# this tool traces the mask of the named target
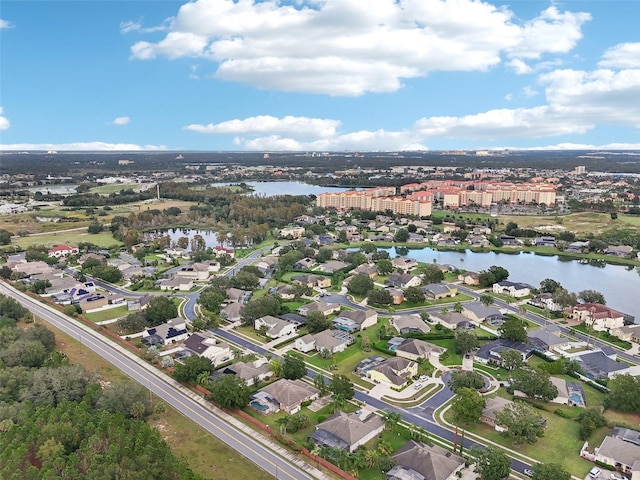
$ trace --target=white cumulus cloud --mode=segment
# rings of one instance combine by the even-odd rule
[[[183,57],[197,57],[210,60],[216,65],[215,77],[267,89],[336,95],[355,96],[370,92],[391,92],[401,88],[405,79],[424,76],[433,71],[484,71],[500,64],[503,56],[509,59],[509,66],[520,74],[531,68],[523,60],[538,60],[545,54],[562,54],[571,51],[582,36],[582,25],[591,18],[587,13],[561,11],[553,5],[531,20],[520,22],[507,7],[499,7],[478,0],[461,0],[446,2],[431,0],[377,0],[373,2],[345,0],[328,0],[321,2],[292,2],[283,0],[247,1],[221,0],[196,0],[183,5],[169,24],[170,32],[159,42],[140,41],[131,46],[131,58],[147,60],[162,56],[172,59]],[[140,29],[135,21],[120,27],[128,31]]]
[[[616,45],[608,49],[599,63],[599,66],[607,68],[640,68],[640,42],[634,43],[624,43]]]
[[[167,147],[163,145],[144,145],[121,143],[111,143],[96,141],[90,142],[54,143],[28,143],[6,144],[0,144],[0,150],[9,151],[47,151],[51,150],[62,151],[137,151],[148,150],[152,151],[163,150],[167,150]]]
[[[0,130],[6,130],[10,128],[10,123],[8,119],[3,115],[4,111],[3,107],[0,106]]]
[[[187,130],[210,134],[224,134],[245,135],[264,134],[268,133],[275,134],[283,134],[296,137],[317,138],[333,137],[341,122],[336,120],[289,116],[279,118],[267,115],[262,115],[241,119],[236,119],[214,124],[210,123],[206,125],[194,124],[183,127]]]
[[[0,29],[12,28],[13,26],[9,21],[2,19],[0,19]]]
[[[131,120],[129,116],[123,116],[119,117],[116,117],[112,122],[113,125],[117,125],[119,126],[126,125],[131,122],[129,121]]]

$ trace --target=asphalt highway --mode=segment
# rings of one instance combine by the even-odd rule
[[[294,464],[291,460],[293,455],[283,456],[271,449],[270,441],[255,432],[246,433],[236,427],[226,419],[226,414],[214,408],[196,395],[189,392],[171,378],[95,331],[49,306],[43,304],[0,281],[0,292],[15,299],[40,318],[76,339],[151,391],[158,397],[173,407],[270,474],[279,479],[307,480],[324,476],[311,466],[299,460]]]

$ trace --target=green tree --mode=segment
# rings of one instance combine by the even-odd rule
[[[481,271],[478,276],[479,287],[484,288],[488,287],[492,285],[497,281],[495,277],[491,272],[485,271]]]
[[[535,412],[532,407],[522,402],[515,402],[508,405],[496,412],[496,423],[504,426],[507,429],[501,433],[504,437],[513,439],[514,443],[519,444],[526,442],[532,444],[536,442],[538,438],[544,436],[544,425],[542,422],[542,417]]]
[[[145,318],[149,326],[154,326],[159,325],[170,319],[178,317],[178,311],[176,306],[173,302],[171,298],[163,296],[154,296],[149,302],[146,309],[144,311]]]
[[[414,304],[423,303],[425,300],[425,295],[421,288],[412,286],[405,289],[404,292],[404,296],[407,301]]]
[[[326,330],[331,327],[332,323],[329,319],[327,319],[323,313],[318,311],[313,311],[308,313],[306,318],[307,320],[306,326],[307,326],[309,333],[315,333]]]
[[[239,409],[244,407],[248,404],[250,395],[250,390],[247,386],[245,381],[236,375],[223,375],[215,380],[212,385],[212,392],[208,399],[212,401],[222,408],[229,409]]]
[[[409,233],[407,229],[401,228],[395,233],[394,238],[394,242],[399,243],[406,243],[409,238]]]
[[[372,305],[382,305],[380,306],[391,305],[393,302],[393,298],[388,290],[378,289],[373,289],[368,292],[367,299],[368,297],[368,303]]]
[[[217,288],[207,288],[201,292],[198,298],[197,302],[207,310],[214,313],[220,313],[221,304],[226,300],[226,294],[221,290]]]
[[[339,374],[334,375],[329,384],[329,390],[335,395],[341,395],[346,400],[352,399],[355,394],[354,386],[351,380],[347,376]]]
[[[306,374],[306,367],[303,358],[298,354],[289,352],[284,355],[282,367],[282,377],[288,379],[294,380],[296,379],[303,378]]]
[[[453,372],[448,383],[449,388],[457,394],[461,389],[466,388],[477,390],[484,386],[484,377],[480,374],[474,371],[465,371],[462,370]]]
[[[479,421],[483,409],[486,405],[486,401],[484,397],[478,393],[478,391],[472,388],[463,387],[458,390],[452,404],[451,409],[455,420],[457,424],[467,424]]]
[[[376,266],[379,274],[382,275],[389,275],[392,271],[393,273],[393,266],[392,261],[386,258],[382,258],[377,261]]]
[[[581,440],[587,440],[596,429],[603,427],[607,425],[607,421],[598,408],[592,407],[582,412],[578,417],[578,421],[580,425],[579,434]]]
[[[47,288],[51,287],[51,282],[48,280],[40,280],[33,282],[29,287],[30,290],[35,293],[40,295],[44,294]]]
[[[127,417],[131,417],[134,410],[133,405],[137,403],[142,403],[145,407],[145,411],[150,411],[150,398],[147,389],[135,382],[131,381],[125,381],[121,382],[115,382],[107,386],[103,391],[97,402],[97,408],[103,410],[113,413],[120,413]]]
[[[402,419],[402,415],[398,412],[388,410],[384,410],[382,414],[382,418],[384,419],[385,423],[385,428],[392,429],[390,430],[395,430],[399,424]]]
[[[236,273],[231,279],[230,283],[232,287],[244,290],[252,290],[256,289],[259,285],[259,277],[254,273],[250,271],[246,271],[243,269]]]
[[[503,267],[494,265],[489,268],[489,272],[494,275],[495,280],[496,282],[500,282],[506,280],[509,276],[509,271],[504,268]]]
[[[530,367],[523,367],[513,372],[511,386],[514,390],[518,390],[522,392],[530,398],[537,398],[547,402],[557,397],[558,393],[557,387],[551,382],[549,374],[542,370]]]
[[[367,275],[362,274],[358,274],[353,276],[349,282],[347,289],[350,293],[357,295],[364,295],[368,292],[374,288],[374,283],[372,279]]]
[[[614,409],[625,412],[640,412],[640,386],[640,377],[634,377],[625,373],[624,375],[617,375],[608,381],[607,385],[609,391],[605,399],[605,406]]]
[[[571,480],[571,474],[564,469],[561,465],[557,464],[552,464],[537,463],[532,466],[533,475],[531,476],[532,480]]]
[[[513,316],[509,316],[505,321],[500,327],[498,331],[499,331],[501,337],[507,339],[516,341],[524,343],[527,341],[527,335],[524,323],[520,318]]]
[[[487,307],[493,304],[494,302],[494,297],[488,293],[484,293],[480,295],[479,300],[483,305]]]
[[[214,366],[209,358],[194,355],[186,358],[183,362],[175,364],[173,376],[178,382],[196,382],[199,376],[204,372],[209,373],[213,372]]]
[[[243,323],[252,325],[253,321],[261,317],[269,315],[276,316],[280,314],[281,306],[280,300],[276,297],[272,295],[265,295],[265,296],[252,300],[243,307],[241,315]]]
[[[0,245],[8,245],[11,243],[11,239],[12,233],[4,229],[0,229]]]
[[[346,399],[340,394],[333,394],[332,397],[332,401],[331,403],[333,412],[336,413],[343,410],[346,405]]]
[[[592,290],[584,290],[578,293],[578,298],[584,303],[595,303],[599,304],[606,305],[606,301],[604,295],[598,291]]]
[[[477,336],[474,332],[471,332],[459,329],[456,329],[454,335],[454,347],[456,353],[464,355],[472,351],[477,348],[479,344]]]
[[[540,292],[545,293],[553,293],[560,288],[561,288],[561,284],[555,280],[548,278],[546,278],[540,282]]]
[[[524,362],[523,362],[521,354],[517,351],[512,349],[508,349],[500,352],[500,356],[502,360],[502,364],[505,369],[512,371],[521,368]]]
[[[503,480],[509,477],[511,462],[509,458],[499,447],[493,446],[489,446],[484,449],[472,449],[472,455],[476,460],[476,464],[474,472],[479,474],[480,480]]]
[[[48,353],[42,343],[36,340],[27,340],[19,339],[4,349],[0,351],[0,360],[5,366],[9,367],[22,366],[36,368],[43,365]]]
[[[437,265],[431,264],[426,264],[420,268],[420,272],[423,277],[423,284],[432,284],[442,282],[444,279],[444,274]]]

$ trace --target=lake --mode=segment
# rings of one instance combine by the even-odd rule
[[[501,266],[509,271],[509,281],[527,283],[535,287],[539,287],[540,282],[546,278],[554,279],[569,291],[577,293],[584,290],[596,290],[604,295],[609,307],[633,315],[640,321],[640,304],[636,296],[640,294],[640,274],[636,268],[629,270],[623,266],[607,264],[604,268],[580,263],[574,260],[562,260],[557,256],[543,256],[522,252],[510,254],[492,252],[480,253],[468,251],[441,251],[428,248],[410,249],[407,256],[422,262],[431,263],[435,260],[438,264],[450,264],[460,269],[479,272],[495,265]],[[394,247],[386,249],[392,258],[397,255]]]
[[[251,194],[269,197],[279,195],[316,195],[322,193],[341,192],[349,190],[349,188],[333,187],[329,187],[313,185],[302,182],[286,181],[281,182],[269,181],[264,182],[243,182],[253,188]],[[213,187],[218,187],[232,185],[240,182],[228,182],[226,183],[214,183],[209,185]]]
[[[207,248],[212,248],[221,244],[218,240],[216,232],[208,230],[202,230],[186,228],[173,228],[175,229],[164,230],[160,230],[149,232],[152,235],[170,235],[172,246],[180,237],[188,237],[190,242],[195,235],[200,235],[204,238]],[[191,250],[190,245],[186,250]]]

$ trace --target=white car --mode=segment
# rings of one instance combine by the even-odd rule
[[[428,379],[429,378],[425,375],[422,375],[417,379],[421,382],[427,381]]]
[[[593,478],[597,478],[601,472],[600,468],[594,467],[589,471],[589,476]]]
[[[627,480],[622,475],[614,473],[613,472],[610,476],[611,480]]]
[[[420,390],[423,386],[423,384],[421,383],[417,383],[414,385],[414,389],[416,390]]]

